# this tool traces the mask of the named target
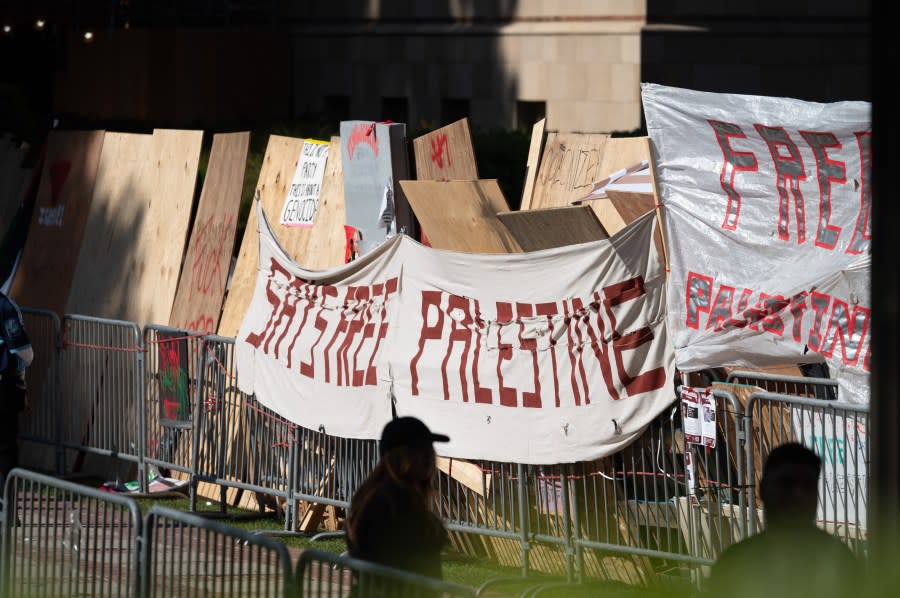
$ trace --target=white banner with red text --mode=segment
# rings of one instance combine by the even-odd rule
[[[673,355],[666,331],[664,273],[651,238],[657,221],[651,212],[608,240],[525,254],[497,255],[464,254],[430,249],[402,235],[390,239],[373,252],[341,268],[323,272],[302,270],[280,249],[260,209],[260,268],[254,296],[237,337],[238,384],[241,390],[296,424],[345,438],[377,438],[392,414],[392,400],[398,415],[414,415],[452,440],[434,447],[444,456],[541,464],[579,461],[603,457],[629,444],[673,399]]]
[[[871,105],[866,102],[813,103],[792,99],[702,92],[643,83],[642,99],[652,146],[657,185],[664,210],[670,272],[668,292],[669,322],[678,368],[688,371],[719,366],[756,367],[823,360],[841,384],[840,400],[868,403],[870,350],[871,134]]]

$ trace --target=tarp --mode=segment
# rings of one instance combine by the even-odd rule
[[[642,97],[656,170],[656,179],[664,212],[671,271],[668,290],[669,320],[678,368],[688,371],[719,366],[753,367],[825,359],[841,385],[840,399],[868,403],[870,306],[871,108],[867,102],[812,103],[792,99],[702,92],[643,83]]]
[[[665,281],[652,239],[655,215],[647,214],[609,240],[516,255],[466,254],[430,249],[400,234],[348,266],[323,272],[304,271],[284,254],[259,207],[260,265],[254,297],[237,336],[238,383],[242,391],[255,394],[260,402],[300,426],[344,437],[377,438],[392,414],[392,400],[398,415],[415,415],[453,440],[435,447],[444,456],[544,464],[594,459],[609,455],[635,439],[652,419],[673,402],[672,353],[665,328]]]

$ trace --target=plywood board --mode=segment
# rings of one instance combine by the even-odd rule
[[[310,230],[305,253],[299,261],[306,268],[315,270],[328,269],[344,264],[345,260],[346,236],[344,229],[345,219],[344,190],[342,168],[342,155],[340,149],[341,139],[337,136],[333,136],[330,141],[328,157],[317,210],[313,226]]]
[[[47,141],[45,165],[42,171],[32,219],[18,270],[11,289],[11,296],[22,306],[47,309],[61,315],[65,309],[88,216],[104,138],[104,131],[51,131]]]
[[[616,210],[626,225],[655,208],[655,199],[652,194],[617,191],[611,189],[606,192],[610,202]]]
[[[256,210],[251,207],[220,322],[218,334],[227,337],[235,337],[252,298],[258,269],[258,227]],[[302,149],[303,139],[290,137],[271,135],[269,139],[256,189],[265,211],[270,215],[279,214],[287,195]],[[269,219],[279,241],[284,245],[285,240],[284,227]]]
[[[631,137],[629,138],[612,138],[608,140],[604,151],[597,180],[602,179],[619,170],[633,165],[643,160],[650,161],[649,137]],[[594,210],[601,222],[611,235],[622,229],[628,222],[610,201],[603,200],[596,200],[588,203]],[[656,203],[655,199],[652,203]]]
[[[573,206],[556,208],[536,209],[521,211],[501,212],[497,216],[510,232],[524,251],[534,251],[594,241],[608,238],[608,235],[591,208],[587,206]]]
[[[8,229],[14,218],[29,183],[30,170],[22,167],[23,162],[28,150],[27,145],[17,143],[8,135],[4,135],[0,140],[0,235],[4,234]]]
[[[214,135],[209,161],[196,215],[169,322],[169,326],[212,334],[217,331],[233,249],[250,137],[249,132]]]
[[[106,133],[90,213],[67,305],[68,312],[125,320],[139,324],[168,322],[182,260],[193,198],[203,131],[157,129],[152,135]]]
[[[606,201],[614,208],[623,222],[622,228],[648,212],[655,209],[656,205],[655,196],[651,194],[616,191],[610,189],[606,192],[609,199],[590,202],[591,206]],[[662,235],[658,227],[654,232],[654,241],[661,263],[665,264],[665,254]],[[610,233],[614,234],[621,228]]]
[[[497,217],[497,213],[508,211],[508,205],[495,179],[475,181],[400,181],[401,186],[423,228],[427,231],[430,244],[435,248],[471,253],[512,253],[521,252],[519,245]],[[452,204],[452,211],[446,208]]]
[[[340,137],[332,137],[318,206],[313,227],[290,227],[279,224],[275,216],[279,214],[287,197],[292,178],[301,155],[303,139],[272,135],[269,141],[257,186],[260,200],[278,241],[290,257],[302,266],[309,269],[325,269],[343,264],[346,239],[343,226],[344,222],[343,181],[341,172]],[[230,288],[227,294],[218,332],[221,336],[235,337],[254,291],[258,269],[258,230],[256,210],[251,208]]]
[[[533,125],[531,139],[526,167],[526,176],[520,206],[520,210],[529,210],[532,206],[533,193],[538,170],[543,143],[546,121],[546,117]]]
[[[464,118],[414,139],[413,143],[417,180],[478,180],[478,175],[475,154],[468,119]]]
[[[592,187],[593,182],[602,178],[600,171],[602,159],[609,136],[600,134],[550,133],[547,138],[541,159],[535,184],[530,209],[569,206],[574,201],[586,195]]]

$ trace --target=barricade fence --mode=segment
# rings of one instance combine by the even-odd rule
[[[459,551],[490,557],[504,565],[556,574],[567,578],[602,577],[647,584],[661,577],[700,579],[724,547],[759,530],[762,515],[756,493],[763,457],[776,443],[798,438],[821,454],[828,470],[820,509],[824,527],[865,551],[865,483],[867,407],[773,393],[755,393],[743,386],[739,400],[725,387],[714,391],[717,408],[717,443],[710,447],[686,444],[679,400],[649,425],[639,440],[617,454],[592,462],[542,466],[439,458],[436,507]],[[152,325],[141,331],[132,323],[66,315],[57,352],[49,361],[62,365],[57,378],[48,380],[47,413],[62,413],[53,424],[41,419],[29,425],[27,439],[77,452],[60,471],[78,471],[87,456],[117,457],[136,469],[145,491],[148,467],[190,481],[191,509],[197,511],[199,496],[216,499],[222,511],[229,505],[283,513],[285,531],[315,532],[327,505],[338,518],[349,506],[352,495],[378,462],[377,441],[339,438],[292,424],[237,388],[233,339]],[[768,376],[757,372],[733,372],[730,382],[793,390],[809,398],[837,389],[834,380]],[[30,311],[37,327],[41,318],[52,339],[52,314]]]
[[[822,470],[819,481],[817,519],[819,526],[842,539],[859,555],[867,554],[867,512],[869,489],[868,468],[870,453],[867,435],[869,424],[868,406],[805,398],[784,396],[766,392],[755,392],[750,397],[747,408],[749,427],[755,432],[748,438],[747,462],[750,484],[750,504],[760,504],[756,491],[765,455],[774,447],[787,442],[797,442],[813,449],[822,459]],[[754,516],[750,518],[751,534],[762,527],[761,510],[753,509]]]
[[[144,572],[141,578],[144,598],[169,598],[173,596],[202,596],[262,598],[293,595],[293,574],[289,553],[282,543],[191,514],[153,505],[147,513],[144,526]]]
[[[202,367],[202,335],[164,326],[148,325],[143,329],[143,338],[146,351],[144,362],[144,423],[143,438],[146,449],[145,462],[157,468],[161,473],[189,479],[195,469],[193,463],[193,430],[196,417],[194,397],[198,391],[199,372]]]
[[[36,309],[21,308],[25,324],[34,352],[34,358],[27,377],[29,402],[26,414],[20,418],[19,434],[22,441],[31,444],[27,451],[32,463],[38,468],[49,471],[64,472],[64,466],[61,439],[62,414],[60,408],[59,396],[60,368],[59,356],[61,327],[59,317],[52,311]]]
[[[49,597],[90,596],[100,598],[124,597],[149,598],[178,596],[261,597],[355,596],[467,598],[474,595],[469,588],[358,560],[312,550],[302,552],[295,571],[287,548],[280,542],[192,514],[153,505],[144,518],[135,499],[97,490],[27,470],[14,469],[3,488],[4,505],[0,539],[0,596],[7,598],[33,596]]]
[[[368,562],[314,550],[305,550],[300,556],[297,568],[297,577],[300,595],[306,597],[324,598],[350,596],[362,598],[474,598],[475,594],[469,588]]]
[[[4,504],[0,566],[0,594],[6,598],[38,596],[42,597],[71,596],[118,597],[137,596],[139,591],[140,541],[143,526],[136,502],[129,498],[99,491],[41,474],[15,468],[10,474],[4,488]]]
[[[140,328],[134,323],[67,314],[63,319],[61,356],[64,399],[58,403],[62,416],[60,443],[73,454],[66,454],[66,470],[97,474],[113,471],[118,481],[138,479],[141,490],[146,490],[145,459],[147,454],[144,444],[144,348]]]

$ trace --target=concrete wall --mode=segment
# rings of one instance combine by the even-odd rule
[[[871,98],[870,0],[852,3],[835,0],[750,0],[738,4],[678,0],[332,0],[325,2],[283,2],[274,26],[239,29],[162,29],[151,27],[99,32],[93,45],[70,38],[55,79],[54,106],[59,113],[112,120],[125,119],[177,125],[244,126],[293,118],[316,119],[332,124],[341,119],[405,119],[412,127],[445,124],[467,114],[475,126],[506,128],[529,125],[545,112],[549,130],[591,132],[629,131],[641,126],[640,81],[647,81],[703,90],[783,96],[822,101]]]
[[[520,124],[531,127],[517,111],[517,102],[544,102],[550,130],[595,132],[634,129],[640,125],[639,75],[640,71],[640,34],[644,19],[644,1],[610,2],[585,0],[549,2],[527,0],[500,2],[385,2],[344,0],[326,4],[312,3],[296,14],[290,32],[294,48],[295,113],[312,115],[328,110],[327,98],[346,98],[350,109],[347,117],[381,119],[384,98],[406,98],[409,124],[445,124],[449,120],[442,110],[445,100],[468,101],[470,120],[477,126],[510,128]]]

